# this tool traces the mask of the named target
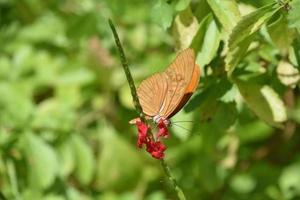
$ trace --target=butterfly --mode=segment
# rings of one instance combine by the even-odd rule
[[[137,94],[143,111],[147,118],[152,118],[154,122],[158,124],[159,122],[163,121],[166,125],[170,125],[170,118],[176,114],[185,105],[197,88],[200,77],[200,70],[199,66],[195,62],[195,54],[193,49],[189,48],[180,52],[175,59],[169,66],[165,71],[156,73],[152,75],[146,79],[142,81],[137,90]],[[129,122],[134,125],[138,119],[134,119]]]

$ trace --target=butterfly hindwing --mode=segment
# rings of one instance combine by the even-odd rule
[[[166,69],[164,73],[167,80],[168,89],[163,105],[165,106],[161,109],[160,116],[165,118],[169,118],[178,112],[184,105],[180,105],[183,98],[185,96],[186,90],[190,84],[191,80],[192,80],[194,71],[197,66],[195,66],[195,60],[194,51],[191,49],[186,49],[179,54],[170,66]],[[197,81],[196,86],[198,83],[199,78],[198,79],[196,76]],[[188,97],[184,103],[190,98]],[[178,110],[178,105],[180,107]]]
[[[144,113],[149,116],[154,116],[158,114],[159,112],[165,97],[167,89],[167,81],[162,73],[156,73],[151,76],[143,81],[142,82],[138,88],[137,92],[139,99],[141,105]]]

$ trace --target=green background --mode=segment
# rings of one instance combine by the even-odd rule
[[[300,22],[300,0],[294,0],[288,5],[269,0],[252,1],[248,0],[233,1],[228,0],[64,0],[0,0],[0,199],[31,200],[35,199],[56,200],[153,200],[176,199],[176,195],[169,183],[159,163],[143,150],[136,147],[137,127],[129,125],[128,121],[137,116],[132,103],[130,92],[107,20],[111,17],[117,28],[136,84],[155,72],[164,70],[175,57],[179,50],[191,46],[195,49],[201,70],[201,77],[198,89],[183,110],[171,119],[175,123],[170,129],[171,137],[163,142],[167,145],[166,160],[188,199],[220,199],[287,200],[300,198],[300,116],[299,94]]]

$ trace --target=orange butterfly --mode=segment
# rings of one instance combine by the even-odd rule
[[[153,75],[141,82],[141,83],[137,90],[138,97],[144,113],[148,118],[152,118],[155,123],[159,123],[162,119],[166,125],[169,125],[170,123],[169,119],[177,113],[187,102],[193,93],[197,88],[200,76],[200,71],[199,67],[195,62],[195,54],[193,49],[188,48],[180,52],[175,59],[171,64],[165,71],[153,74]],[[129,122],[134,125],[139,119],[134,119]]]

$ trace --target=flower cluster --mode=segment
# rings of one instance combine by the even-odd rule
[[[167,138],[169,134],[168,135],[168,130],[166,125],[162,120],[157,124],[158,132],[156,135],[156,138],[149,135],[148,132],[149,127],[144,123],[141,121],[136,121],[136,125],[138,129],[137,147],[142,148],[144,144],[146,147],[146,151],[150,153],[153,157],[157,159],[161,159],[164,158],[164,151],[166,150],[166,146],[160,141],[160,138],[163,137]]]

